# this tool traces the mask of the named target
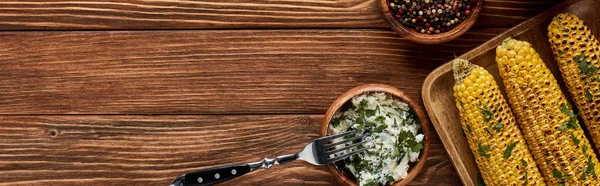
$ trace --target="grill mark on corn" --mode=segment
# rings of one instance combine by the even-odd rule
[[[497,48],[496,60],[500,69],[500,74],[503,80],[510,103],[515,110],[515,114],[528,144],[536,161],[540,167],[540,170],[548,183],[554,185],[561,183],[566,183],[570,185],[578,185],[592,183],[589,179],[584,182],[579,181],[576,175],[581,175],[588,158],[579,147],[584,145],[588,146],[589,142],[585,137],[581,128],[577,127],[569,127],[563,131],[559,130],[560,126],[572,119],[562,112],[560,108],[568,104],[558,85],[558,83],[537,53],[528,42],[523,42],[508,38],[502,45]],[[568,178],[555,178],[552,174],[553,169],[559,171],[563,174],[572,175]],[[571,137],[571,133],[580,141],[579,146],[575,145]],[[557,40],[558,44],[567,42],[567,40]],[[592,162],[598,162],[594,154]],[[564,53],[570,53],[569,49],[565,49]],[[548,37],[552,38],[558,34],[553,34]],[[566,28],[567,32],[571,29]]]
[[[454,62],[454,72],[456,83],[454,87],[454,95],[461,119],[461,124],[475,158],[484,182],[488,185],[545,185],[542,177],[521,133],[518,128],[515,118],[513,114],[491,74],[481,67],[471,64],[464,60],[458,59]],[[502,122],[502,127],[489,134],[486,129]],[[481,149],[484,145],[489,146],[482,155]],[[529,166],[521,167],[522,162],[530,162]],[[507,148],[513,144],[513,148]]]
[[[588,61],[590,66],[600,67],[600,63],[598,57],[600,54],[600,44],[583,21],[573,14],[567,13],[556,15],[548,27],[548,35],[551,36],[565,34],[564,28],[571,28],[570,35],[563,37],[549,37],[549,41],[559,67],[562,76],[573,98],[580,115],[583,119],[585,125],[590,133],[590,135],[595,143],[595,148],[600,150],[600,112],[600,79],[595,79],[600,76],[597,71],[591,78],[587,78],[587,74],[583,74],[579,68],[579,63],[573,59],[578,56],[583,55],[583,60]],[[576,44],[564,45],[566,40],[572,41]],[[559,51],[565,51],[561,55]]]

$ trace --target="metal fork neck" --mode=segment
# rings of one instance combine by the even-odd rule
[[[288,162],[293,161],[298,159],[298,154],[290,154],[288,155],[284,155],[276,157],[275,159],[265,158],[261,161],[256,162],[248,163],[249,166],[251,171],[261,168],[263,168],[267,169],[273,166],[274,165],[279,165],[284,164]]]

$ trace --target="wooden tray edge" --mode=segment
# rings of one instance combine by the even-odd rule
[[[468,179],[468,172],[460,159],[456,156],[452,156],[451,154],[456,154],[456,149],[453,143],[447,143],[453,140],[443,132],[440,131],[440,122],[435,114],[430,101],[432,96],[430,94],[432,86],[436,79],[440,76],[451,71],[452,67],[451,60],[432,71],[426,78],[422,87],[422,95],[423,103],[435,130],[441,139],[442,143],[452,162],[460,178],[464,185],[476,185],[475,181]],[[521,34],[526,31],[529,25],[538,24],[546,20],[548,16],[554,15],[561,10],[583,0],[568,0],[524,22],[517,25],[493,38],[472,50],[458,57],[464,59],[469,60],[490,50],[502,43],[505,38]]]

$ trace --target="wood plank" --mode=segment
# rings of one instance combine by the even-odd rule
[[[342,0],[330,1],[314,0],[292,1],[264,0],[217,0],[183,1],[161,0],[145,1],[137,0],[75,1],[53,0],[48,1],[36,0],[0,1],[0,30],[79,30],[132,29],[216,29],[239,28],[388,28],[388,24],[384,21],[382,12],[376,0]],[[483,11],[475,27],[511,27],[557,4],[563,0],[485,0]]]
[[[192,114],[323,113],[338,95],[355,86],[367,83],[383,83],[398,87],[414,98],[419,98],[422,83],[426,75],[440,64],[478,45],[505,29],[480,29],[469,32],[458,40],[439,46],[419,45],[402,39],[391,31],[369,30],[250,30],[228,31],[136,31],[84,32],[0,32],[0,89],[0,114]]]
[[[219,165],[259,160],[263,157],[268,157],[295,152],[302,148],[304,144],[318,137],[320,124],[323,119],[321,115],[249,115],[227,116],[97,116],[0,116],[0,180],[1,185],[168,185],[171,179],[186,172]],[[235,180],[237,185],[330,185],[336,182],[325,167],[315,166],[299,161],[251,173]],[[424,169],[410,185],[459,185],[460,182],[436,134],[432,136],[431,154]]]

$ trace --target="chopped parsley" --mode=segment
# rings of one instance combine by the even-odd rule
[[[376,110],[367,109],[365,110],[365,114],[367,117],[371,117],[375,115],[376,114]]]
[[[424,148],[423,142],[425,141],[421,141],[421,143],[418,143],[411,148],[412,152],[418,152],[422,149]]]
[[[331,122],[331,125],[334,127],[340,126],[339,125],[341,121],[341,119],[339,118],[333,118]]]
[[[583,145],[582,150],[583,153],[586,154],[588,148],[587,145]]]
[[[556,169],[553,169],[552,172],[552,174],[554,178],[563,179],[567,179],[573,177],[569,174],[564,174]]]
[[[470,124],[466,124],[466,126],[468,133],[472,133],[472,129]]]
[[[561,131],[567,130],[566,129],[570,126],[566,124],[564,124],[558,127],[560,128],[557,128]]]
[[[360,109],[361,108],[365,108],[368,107],[368,101],[366,99],[362,99],[360,103],[359,104]]]
[[[588,60],[584,59],[586,56],[585,54],[581,54],[574,57],[573,60],[579,64],[580,73],[584,75],[586,75],[586,77],[585,81],[589,83],[589,81],[588,79],[594,75],[599,70],[598,67],[593,66]]]
[[[521,163],[523,167],[525,174],[525,181],[526,179],[525,185],[528,185],[528,173],[527,168],[526,168],[528,164],[527,163],[524,159],[521,159]]]
[[[570,134],[571,141],[572,140],[576,146],[579,146],[580,142],[579,138],[578,140],[577,138],[572,131]]]
[[[385,124],[384,124],[380,125],[380,126],[376,128],[376,132],[380,133],[387,128],[389,127]]]
[[[504,152],[504,158],[510,158],[512,153],[512,151],[516,146],[518,142],[516,141],[507,146]]]
[[[374,121],[379,122],[379,123],[384,124],[385,122],[385,117],[381,116],[379,116],[375,118]],[[395,120],[394,118],[394,124],[397,125],[396,121]]]
[[[388,176],[386,177],[388,182],[391,183],[395,181],[396,180],[392,177],[394,176]]]
[[[480,173],[479,172],[478,177],[477,186],[486,186],[486,185]]]
[[[587,173],[591,173],[595,180],[596,179],[597,181],[598,177],[595,171],[594,172],[595,166],[595,165],[592,161],[592,160],[591,156],[588,156],[587,170],[586,171]]]
[[[497,111],[498,109],[498,107],[496,106],[492,109],[486,106],[481,106],[481,108],[479,108],[481,111],[483,115],[484,119],[485,122],[490,123],[494,118],[495,117],[493,112]],[[498,131],[505,126],[501,123],[497,123],[499,124],[490,124],[489,127],[484,127],[484,130],[491,135],[495,134],[489,129],[492,128]],[[478,103],[481,104],[481,103],[482,102]]]
[[[490,134],[491,135],[493,135],[493,133],[488,127],[484,127],[484,130]]]
[[[498,131],[502,129],[504,125],[501,123],[499,123],[495,125],[492,127]]]
[[[594,96],[592,95],[588,89],[585,90],[585,95],[588,100],[589,101],[593,101]]]
[[[485,106],[483,106],[479,109],[481,110],[484,117],[484,121],[486,122],[490,122],[493,118],[494,120],[494,115],[491,110],[487,107]]]
[[[561,50],[559,50],[558,53],[559,55],[563,55],[565,52]]]
[[[587,164],[581,176],[580,175],[580,179],[585,180],[587,174],[592,174],[592,175],[597,181],[598,177],[594,170],[595,166],[595,165],[592,161],[592,157],[590,156],[588,156]]]
[[[571,106],[569,105],[564,105],[561,107],[561,111],[567,115],[570,119],[570,120],[566,122],[561,126],[559,128],[560,131],[563,131],[569,128],[577,129],[579,126],[577,123],[577,118],[571,109]]]
[[[481,143],[478,143],[478,147],[479,155],[484,157],[489,158],[491,155],[488,153],[486,152],[490,151],[490,147],[486,145],[482,145]]]
[[[376,92],[356,96],[342,106],[342,108],[335,114],[330,123],[330,128],[333,134],[339,134],[353,130],[364,130],[355,135],[368,134],[365,138],[368,142],[359,147],[345,150],[347,152],[363,147],[368,148],[364,152],[352,156],[335,165],[346,170],[357,178],[358,185],[386,185],[399,179],[396,175],[404,175],[403,171],[408,171],[412,163],[419,161],[420,151],[426,146],[421,128],[416,113],[405,103],[389,94]],[[398,169],[394,167],[405,167],[402,169]]]

